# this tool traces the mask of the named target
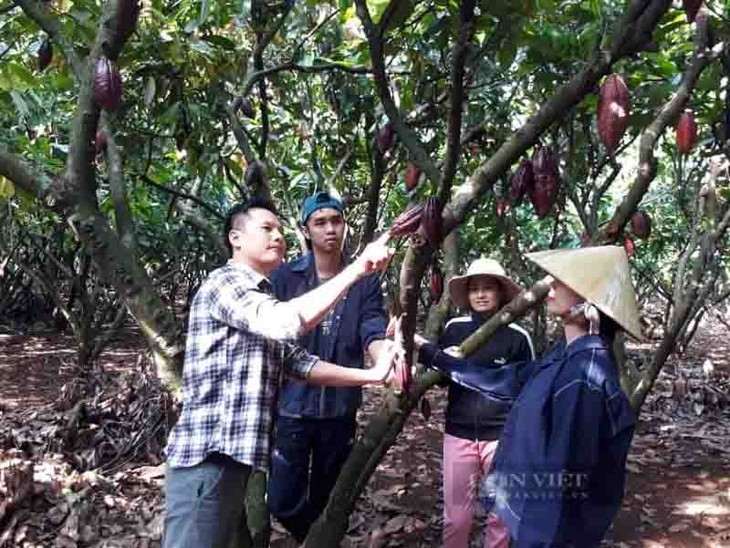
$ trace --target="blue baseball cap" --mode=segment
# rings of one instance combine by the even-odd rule
[[[301,215],[301,222],[303,226],[309,217],[316,211],[320,209],[331,208],[336,210],[340,213],[343,213],[343,205],[341,200],[331,194],[327,191],[320,191],[306,198],[303,205]]]

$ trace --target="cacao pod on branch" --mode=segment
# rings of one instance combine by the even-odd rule
[[[512,202],[513,204],[517,205],[521,203],[525,194],[531,191],[531,190],[534,185],[534,176],[532,163],[528,158],[523,158],[514,174],[512,176],[510,182],[510,190]]]
[[[389,122],[379,130],[376,136],[376,144],[381,154],[384,154],[393,147],[395,139],[395,130],[393,122]]]
[[[599,138],[609,152],[614,152],[620,141],[627,127],[629,110],[629,91],[623,79],[617,74],[611,74],[606,77],[599,91],[598,112],[598,128]]]
[[[557,158],[552,147],[547,146],[538,148],[534,151],[532,159],[534,178],[534,184],[531,191],[528,189],[530,199],[538,218],[542,219],[550,212],[557,198],[561,182]]]
[[[496,214],[498,218],[503,218],[508,209],[509,205],[508,200],[502,197],[497,198],[495,205]]]
[[[113,111],[117,108],[121,100],[122,94],[122,81],[121,76],[114,62],[103,55],[97,60],[94,77],[94,99],[99,106],[108,112]]]
[[[140,5],[139,0],[118,0],[117,4],[118,8],[117,14],[119,29],[124,33],[131,33],[136,27],[140,10]]]
[[[94,146],[95,144],[95,153],[98,155],[105,151],[108,141],[108,135],[106,131],[100,129],[96,132]]]
[[[411,234],[417,230],[421,223],[423,211],[423,205],[417,205],[409,208],[399,215],[391,224],[389,232],[392,237],[397,237]]]
[[[694,116],[691,112],[685,111],[680,116],[676,128],[676,137],[677,147],[680,152],[684,154],[689,154],[692,150],[696,142],[698,129]]]
[[[632,232],[637,238],[645,239],[649,237],[651,233],[651,227],[652,225],[650,216],[644,210],[638,210],[632,214],[630,222]]]
[[[249,190],[255,194],[255,190],[264,187],[268,187],[265,170],[265,164],[259,160],[249,163],[244,174],[244,180]]]
[[[431,275],[429,281],[429,294],[432,302],[438,302],[443,294],[443,276],[440,270],[435,266],[433,266]]]
[[[48,66],[51,62],[53,57],[53,48],[51,40],[47,37],[41,44],[39,48],[37,57],[39,70],[44,71]]]
[[[438,249],[441,238],[441,233],[442,227],[441,223],[442,219],[439,209],[438,199],[435,197],[429,197],[424,206],[421,224],[425,238],[429,246],[434,250]]]
[[[405,186],[408,191],[415,189],[420,179],[421,171],[415,164],[409,163],[407,167],[405,178]]]
[[[688,22],[690,23],[694,22],[698,12],[703,2],[702,0],[683,0],[683,8],[685,12]]]
[[[628,257],[632,257],[634,255],[635,251],[635,245],[632,239],[627,235],[624,238],[623,246],[626,252]]]
[[[237,96],[232,103],[232,107],[235,112],[241,111],[247,118],[251,119],[255,119],[255,111],[253,106],[251,102],[245,97],[241,96]]]

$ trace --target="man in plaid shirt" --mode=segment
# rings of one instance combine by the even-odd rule
[[[271,426],[281,377],[285,374],[316,384],[335,386],[359,386],[386,381],[391,372],[395,349],[382,352],[379,360],[372,369],[346,368],[320,360],[294,344],[295,338],[315,327],[353,284],[362,277],[385,267],[392,253],[387,246],[387,236],[367,246],[361,255],[332,280],[305,294],[284,303],[271,296],[268,276],[284,258],[285,244],[276,210],[270,202],[255,199],[232,209],[226,223],[226,235],[233,257],[227,264],[211,273],[201,286],[192,303],[189,320],[183,378],[183,411],[171,434],[168,446],[168,469],[165,486],[166,506],[165,548],[188,548],[227,547],[241,523],[246,484],[251,470],[268,468]]]

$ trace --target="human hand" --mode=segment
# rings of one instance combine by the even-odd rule
[[[387,267],[394,253],[394,249],[387,246],[390,235],[386,232],[376,240],[367,245],[363,251],[353,263],[358,269],[358,274],[362,275],[366,275],[383,270]]]

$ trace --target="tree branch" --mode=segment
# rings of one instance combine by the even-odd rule
[[[34,171],[32,167],[26,163],[19,157],[4,149],[0,148],[0,175],[7,178],[15,185],[27,192],[34,195],[40,200],[45,200],[51,188],[51,183],[50,179],[43,175]]]
[[[123,160],[114,135],[114,127],[110,117],[105,114],[102,117],[102,126],[107,135],[106,155],[108,170],[110,190],[110,194],[114,205],[116,228],[121,241],[125,248],[136,257],[138,252],[135,234],[135,228],[133,215],[129,203],[123,168]]]
[[[475,0],[462,0],[460,10],[460,26],[457,39],[454,45],[452,56],[451,87],[446,149],[446,153],[438,195],[439,203],[444,204],[448,201],[460,154],[461,146],[460,138],[461,132],[462,115],[464,100],[464,81],[465,63],[468,51],[468,45],[470,37],[474,29],[474,20]]]
[[[222,221],[226,218],[212,206],[208,204],[203,200],[191,194],[160,184],[153,180],[145,174],[138,174],[139,178],[146,183],[152,186],[171,194],[194,202],[217,218],[218,220]]]
[[[434,162],[430,158],[418,136],[404,121],[397,109],[388,84],[384,59],[382,36],[379,26],[373,24],[365,0],[355,0],[357,13],[363,25],[369,43],[375,84],[380,100],[389,119],[392,123],[401,140],[410,153],[412,162],[418,166],[426,176],[434,185],[438,185],[440,181],[440,173]]]

